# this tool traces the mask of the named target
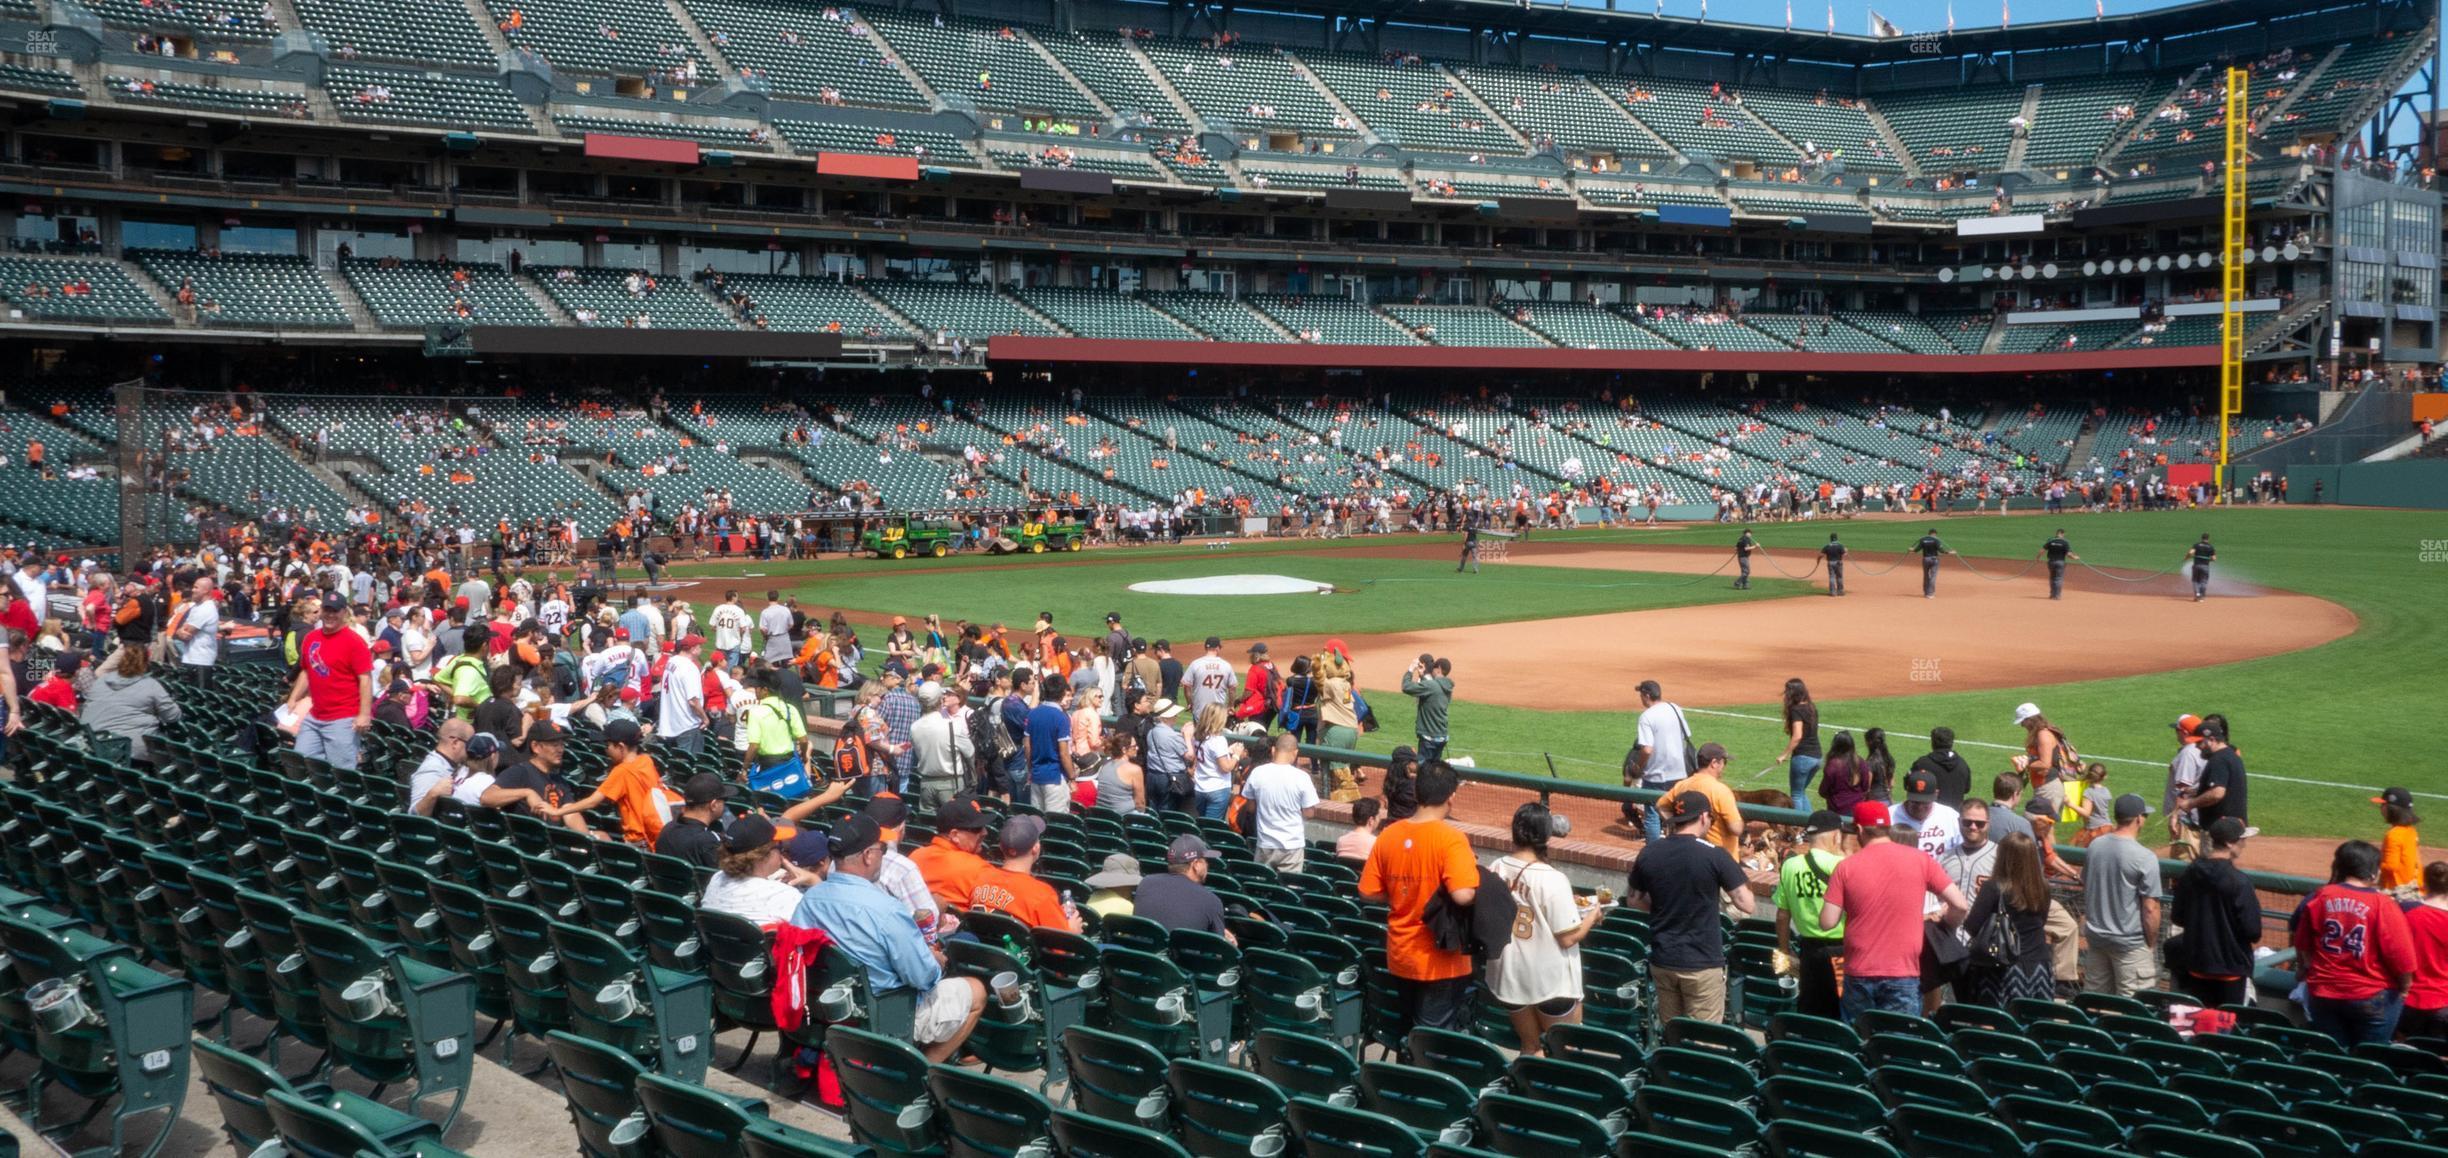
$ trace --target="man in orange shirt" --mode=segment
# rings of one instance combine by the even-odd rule
[[[1440,949],[1422,917],[1430,900],[1442,891],[1454,905],[1467,906],[1475,899],[1481,876],[1466,836],[1446,820],[1460,778],[1450,764],[1437,758],[1426,763],[1414,778],[1419,808],[1411,818],[1384,827],[1365,864],[1358,887],[1361,900],[1387,903],[1387,968],[1393,976],[1398,1004],[1398,1036],[1406,1037],[1413,1026],[1461,1030],[1467,1026],[1471,962],[1468,953]]]
[[[974,908],[1003,913],[1031,926],[1081,932],[1084,927],[1080,917],[1066,911],[1052,886],[1029,874],[1040,855],[1045,823],[1040,817],[1022,815],[1007,819],[998,834],[1005,859],[1001,867],[985,867],[977,878],[971,899]]]
[[[982,842],[986,821],[974,801],[962,796],[947,802],[938,809],[936,819],[937,835],[925,846],[908,855],[918,868],[929,892],[948,908],[964,909],[970,907],[980,877],[989,867],[976,851]]]
[[[1660,799],[1661,808],[1675,796],[1697,793],[1708,803],[1711,821],[1704,837],[1741,861],[1741,839],[1745,823],[1740,813],[1738,800],[1722,779],[1729,759],[1726,748],[1713,742],[1698,746],[1696,754],[1697,771],[1676,784],[1674,791]]]
[[[550,810],[547,820],[557,820],[574,813],[582,813],[610,801],[621,813],[623,839],[631,844],[653,848],[673,808],[673,794],[663,786],[662,777],[653,760],[643,752],[644,734],[637,721],[615,719],[607,723],[602,730],[604,749],[611,766],[595,790],[584,798]]]

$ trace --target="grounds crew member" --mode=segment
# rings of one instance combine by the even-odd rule
[[[2063,528],[2059,528],[2051,539],[2043,543],[2041,550],[2047,561],[2051,600],[2062,599],[2063,582],[2068,560],[2078,561],[2080,557],[2072,552]]]
[[[1749,590],[1751,573],[1751,555],[1757,548],[1757,544],[1749,529],[1744,529],[1739,537],[1734,549],[1739,568],[1738,576],[1733,589],[1742,590]]]
[[[1925,598],[1934,598],[1939,561],[1942,555],[1951,555],[1956,553],[1946,547],[1936,534],[1935,528],[1931,528],[1924,536],[1915,543],[1912,549],[1921,555],[1922,576]]]
[[[2191,562],[2191,578],[2193,589],[2193,601],[2200,602],[2206,597],[2210,576],[2211,565],[2216,559],[2216,552],[2206,531],[2195,544],[2191,546],[2181,558]]]
[[[1844,596],[1844,560],[1848,550],[1839,540],[1836,533],[1831,533],[1828,542],[1820,551],[1826,562],[1828,589],[1831,596]]]

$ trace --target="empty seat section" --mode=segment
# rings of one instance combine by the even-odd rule
[[[1373,57],[1306,51],[1300,56],[1314,74],[1382,139],[1409,150],[1520,156],[1525,149],[1440,68],[1432,63],[1390,64]]]
[[[538,452],[517,448],[495,451],[476,458],[424,464],[405,471],[386,473],[352,473],[349,480],[403,514],[417,512],[487,527],[505,518],[517,525],[536,518],[576,518],[583,534],[599,533],[618,516],[618,508],[569,467],[556,462],[531,460]]]
[[[516,48],[532,52],[560,71],[643,77],[648,73],[676,71],[693,62],[702,83],[712,83],[715,78],[707,62],[697,55],[690,37],[660,0],[484,0],[504,36]]]
[[[1616,78],[1608,91],[1649,128],[1685,154],[1702,153],[1721,162],[1747,160],[1778,167],[1796,165],[1803,159],[1795,149],[1766,130],[1734,98],[1737,90],[1729,86],[1714,93],[1707,84],[1658,78]]]
[[[450,64],[489,68],[497,65],[497,55],[462,3],[378,5],[339,0],[293,0],[305,28],[321,36],[331,51],[349,56],[404,62]]]
[[[1902,174],[1902,165],[1883,140],[1862,103],[1823,92],[1812,93],[1745,86],[1741,91],[1744,107],[1758,119],[1804,149],[1842,162],[1846,172],[1891,178]],[[1859,187],[1865,181],[1848,182]]]
[[[12,64],[0,64],[0,89],[49,93],[63,95],[73,95],[82,92],[81,87],[75,78],[67,72]]]
[[[1128,124],[1169,132],[1186,132],[1188,125],[1176,106],[1161,91],[1121,38],[1113,33],[1076,31],[1066,35],[1038,29],[1034,34],[1041,45]]]
[[[1839,314],[1840,318],[1888,343],[1910,352],[1928,354],[1976,353],[1987,332],[1986,318],[1976,328],[1969,325],[1969,318],[1936,319],[1901,311],[1850,311]],[[1939,327],[1942,322],[1949,328],[1943,333]]]
[[[178,493],[231,509],[250,518],[265,518],[269,512],[280,511],[292,522],[312,520],[323,527],[342,524],[352,504],[270,439],[256,434],[227,433],[212,440],[208,449],[175,449],[166,456]]]
[[[1673,343],[1607,309],[1579,302],[1536,301],[1507,303],[1503,308],[1514,313],[1518,320],[1562,346],[1583,349],[1673,349]]]
[[[2001,417],[1991,430],[1999,444],[2034,461],[2063,467],[2066,463],[2084,422],[2084,412],[2074,407],[2042,408],[2036,415],[2028,410]]]
[[[613,114],[564,112],[555,111],[553,120],[563,134],[573,136],[594,133],[680,139],[723,148],[763,150],[772,148],[767,132],[760,125],[738,122],[686,121],[648,115],[631,118]]]
[[[1728,208],[1728,202],[1708,189],[1692,186],[1666,186],[1645,182],[1618,184],[1594,182],[1585,179],[1576,183],[1581,195],[1592,203],[1625,208],[1652,207],[1663,205],[1686,205],[1715,208]]]
[[[2004,169],[2012,139],[2011,119],[2021,114],[2026,88],[2014,85],[1981,85],[1878,95],[1875,106],[1922,168],[1928,172],[1980,171],[1992,172]]]
[[[1295,71],[1279,50],[1260,45],[1235,45],[1220,49],[1190,42],[1155,39],[1139,45],[1197,114],[1212,127],[1228,126],[1246,141],[1253,130],[1268,128],[1296,131],[1308,136],[1347,140],[1358,137],[1356,129],[1334,125],[1338,113],[1312,85]]]
[[[1545,348],[1552,344],[1494,311],[1480,307],[1387,305],[1384,312],[1411,330],[1415,336],[1436,345],[1452,346]]]
[[[825,151],[893,156],[913,156],[928,164],[975,165],[974,158],[960,137],[940,131],[890,129],[861,125],[788,118],[774,120],[774,126],[793,147],[801,151]]]
[[[2024,159],[2026,167],[2042,170],[2090,166],[2117,134],[2147,110],[2140,107],[2158,81],[2147,75],[2050,80],[2043,84],[2040,102],[2029,133]]]
[[[603,471],[603,481],[621,494],[639,490],[657,498],[668,516],[686,505],[708,510],[717,497],[727,497],[736,510],[751,512],[784,512],[806,509],[810,496],[808,487],[793,476],[771,469],[749,466],[738,459],[732,449],[700,445],[673,449],[636,469]]]
[[[1201,336],[1168,315],[1141,301],[1138,297],[1096,289],[1064,287],[1039,287],[1015,291],[1019,298],[1081,337],[1152,340],[1196,340]]]
[[[1030,42],[1028,32],[1019,26],[962,18],[935,19],[876,12],[867,14],[872,28],[901,53],[904,60],[946,101],[967,103],[978,108],[1053,114],[1067,118],[1102,119],[1093,99],[1062,76]]]
[[[1004,334],[1062,336],[1018,304],[986,285],[959,282],[870,280],[860,285],[931,334],[941,331],[970,341]]]
[[[226,326],[257,325],[300,327],[345,327],[350,324],[346,311],[318,271],[304,257],[270,254],[230,254],[208,257],[198,253],[131,249],[125,253],[174,296],[181,284],[192,284],[197,298],[196,317],[201,324]]]
[[[1106,173],[1120,180],[1173,184],[1175,176],[1146,153],[1088,151],[1057,143],[1026,143],[1007,140],[987,141],[987,150],[999,165],[1011,169],[1044,168]]]
[[[1729,195],[1738,211],[1749,215],[1776,218],[1864,217],[1869,214],[1858,201],[1809,198],[1750,192],[1738,189]]]
[[[1270,166],[1244,161],[1240,169],[1253,185],[1263,188],[1322,189],[1368,189],[1386,191],[1403,191],[1411,187],[1398,170],[1372,165],[1329,168],[1294,166]]]
[[[1344,299],[1301,295],[1253,294],[1244,299],[1249,305],[1265,313],[1298,338],[1323,344],[1409,345],[1418,343],[1418,339],[1361,303]]]
[[[341,262],[341,273],[383,328],[417,329],[432,324],[467,320],[494,325],[539,326],[552,321],[502,267],[489,263],[442,262],[352,259]]]
[[[2394,67],[2409,46],[2403,37],[2373,39],[2348,45],[2341,54],[2304,82],[2303,91],[2287,109],[2278,123],[2263,125],[2263,137],[2290,142],[2299,135],[2326,134],[2340,129],[2344,120],[2380,94],[2393,89]]]
[[[841,333],[850,342],[905,340],[914,336],[851,286],[829,278],[776,275],[725,274],[725,283],[747,291],[772,330]]]
[[[1221,294],[1183,290],[1144,293],[1143,300],[1221,341],[1250,342],[1283,342],[1290,339],[1268,324],[1265,318],[1247,304]]]
[[[774,94],[813,99],[831,97],[852,105],[924,109],[929,104],[886,57],[880,45],[839,9],[829,9],[839,18],[825,19],[824,9],[776,0],[684,0],[685,6],[725,58],[742,71],[752,71]]]
[[[1799,349],[1816,352],[1863,353],[1895,353],[1900,348],[1853,327],[1841,319],[1829,316],[1746,313],[1745,323],[1791,343]]]
[[[832,399],[831,406],[850,430],[873,441],[872,445],[839,433],[795,448],[813,476],[837,488],[879,493],[889,505],[1007,508],[1023,505],[1026,501],[1013,481],[1022,465],[1035,457],[1002,445],[1000,435],[965,418],[908,398]],[[985,470],[972,473],[963,463],[972,449],[985,461]]]
[[[1782,340],[1747,326],[1735,317],[1713,313],[1694,311],[1661,315],[1643,315],[1636,318],[1638,323],[1689,349],[1756,351],[1766,352],[1789,351],[1793,348]]]
[[[638,271],[593,267],[528,268],[527,275],[582,326],[622,327],[640,322],[651,328],[739,329],[736,319],[722,306],[705,295],[683,275],[645,275]]]
[[[128,103],[171,106],[257,117],[304,120],[310,116],[303,89],[276,89],[254,85],[189,83],[160,79],[164,74],[140,76],[112,74],[105,79],[112,96]]]
[[[2221,341],[2222,329],[2221,319],[2214,315],[2192,315],[2167,319],[2163,322],[2142,325],[2139,330],[2116,342],[2121,347],[2186,346],[2216,345]],[[2255,323],[2255,318],[2247,316],[2245,326],[2248,333]]]
[[[1536,145],[1544,137],[1565,152],[1612,154],[1627,168],[1637,171],[1639,161],[1663,161],[1668,152],[1577,73],[1475,65],[1453,65],[1451,71],[1497,114]]]
[[[406,123],[462,130],[487,128],[535,132],[528,110],[495,76],[382,70],[332,64],[324,69],[324,88],[342,119],[350,121]]]
[[[261,5],[247,5],[235,0],[208,0],[191,5],[151,2],[147,0],[85,0],[84,6],[110,27],[219,40],[262,41],[277,35],[283,29],[265,16]]]
[[[0,298],[5,298],[13,309],[30,317],[99,321],[127,321],[167,323],[170,319],[151,294],[115,262],[100,259],[46,258],[11,255],[0,257]]]
[[[1194,488],[1218,498],[1227,493],[1271,505],[1282,502],[1282,493],[1267,483],[1226,470],[1193,454],[1170,450],[1130,428],[1092,412],[1035,406],[1025,402],[991,401],[979,404],[986,422],[1017,437],[1021,447],[1070,467],[1102,476],[1110,473],[1112,482],[1168,498]]]
[[[389,471],[413,470],[422,465],[492,449],[483,433],[459,415],[444,413],[435,405],[404,407],[387,402],[323,396],[268,399],[270,420],[306,446],[323,445],[332,455],[370,459]]]
[[[1512,180],[1492,179],[1463,174],[1422,175],[1424,192],[1429,196],[1485,200],[1503,198],[1570,198],[1573,192],[1561,178],[1540,177],[1530,180]]]

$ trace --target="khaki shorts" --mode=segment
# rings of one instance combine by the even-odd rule
[[[916,1007],[911,1038],[919,1044],[936,1044],[951,1039],[967,1020],[972,1010],[976,992],[968,978],[943,977]]]
[[[1285,873],[1299,873],[1304,872],[1306,848],[1281,849],[1259,848],[1255,850],[1255,859],[1260,863]]]

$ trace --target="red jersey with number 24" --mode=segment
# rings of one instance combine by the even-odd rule
[[[2393,897],[2372,889],[2334,883],[2321,887],[2300,906],[2293,923],[2292,940],[2297,950],[2308,992],[2317,998],[2363,1000],[2391,986],[2397,977],[2413,971],[2415,963],[2411,934],[2403,909]]]

